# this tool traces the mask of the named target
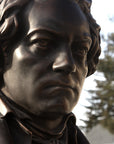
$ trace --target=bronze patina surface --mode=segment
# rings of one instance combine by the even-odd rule
[[[1,120],[0,128],[4,128],[3,132],[0,130],[0,143],[3,144],[52,144],[56,143],[59,144],[89,144],[89,143],[75,124],[75,118],[71,111],[77,103],[80,95],[85,78],[94,73],[100,53],[100,41],[99,34],[100,28],[99,26],[90,14],[91,0],[1,0],[0,7],[0,81],[1,92],[0,97],[0,104]]]

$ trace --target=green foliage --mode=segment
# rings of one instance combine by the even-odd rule
[[[86,126],[84,127],[87,132],[96,125],[99,124],[103,125],[106,128],[112,133],[114,134],[114,33],[113,33],[109,35],[107,40],[105,40],[107,43],[107,47],[105,51],[104,58],[100,60],[100,62],[98,66],[98,72],[102,72],[104,76],[105,80],[96,80],[96,84],[97,84],[96,90],[90,91],[89,92],[92,96],[88,101],[90,102],[90,106],[86,107],[87,109],[86,116],[87,114],[88,120],[83,120]]]

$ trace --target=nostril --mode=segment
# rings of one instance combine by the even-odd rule
[[[62,61],[61,63],[53,63],[53,71],[56,72],[63,72],[69,74],[67,73],[75,72],[76,71],[76,67],[75,64],[71,63],[67,63]]]
[[[76,70],[76,66],[73,59],[72,58],[69,54],[68,52],[68,54],[64,53],[62,53],[58,55],[54,62],[52,67],[53,69],[53,71],[58,72],[63,72],[68,74],[69,73],[77,71]]]
[[[60,73],[64,71],[61,69],[54,69],[54,72],[60,72]]]

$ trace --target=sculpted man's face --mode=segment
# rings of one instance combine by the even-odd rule
[[[77,4],[68,0],[48,0],[41,3],[37,1],[33,3],[32,9],[29,10],[29,14],[28,19],[30,27],[26,38],[21,41],[19,46],[15,48],[12,59],[11,66],[4,74],[5,87],[5,91],[6,95],[10,97],[15,102],[31,112],[37,115],[50,114],[54,113],[56,114],[65,114],[71,112],[78,100],[83,83],[86,77],[88,71],[87,60],[87,53],[90,47],[91,43],[89,28],[88,24],[84,15]]]

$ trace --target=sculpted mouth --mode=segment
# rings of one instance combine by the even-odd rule
[[[69,89],[70,89],[74,91],[76,88],[70,85],[58,83],[47,83],[47,84],[43,86],[43,89],[58,88]]]
[[[49,99],[54,97],[58,95],[61,96],[56,99],[62,99],[64,96],[65,100],[67,97],[67,100],[71,101],[71,97],[74,101],[76,99],[79,94],[79,91],[78,84],[74,83],[76,82],[71,81],[67,81],[67,83],[63,81],[51,81],[49,80],[45,82],[41,81],[43,82],[41,83],[39,89],[41,90],[39,91],[43,93],[43,97],[41,98],[44,98],[45,94]]]
[[[48,86],[43,87],[45,88],[45,89],[57,87],[60,88],[58,87],[63,88],[68,88],[73,89],[73,88],[69,86],[59,85],[50,85]]]

